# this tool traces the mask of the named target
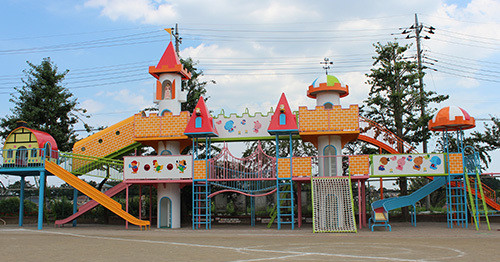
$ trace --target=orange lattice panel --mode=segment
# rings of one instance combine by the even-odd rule
[[[184,111],[177,115],[173,115],[173,114],[169,112],[165,114],[162,118],[162,125],[161,136],[175,136],[173,137],[183,136],[188,122],[189,122],[190,116],[189,112],[185,111]]]
[[[311,157],[294,157],[292,158],[293,176],[296,177],[310,177],[311,175]]]
[[[184,135],[184,131],[189,120],[189,112],[182,111],[179,115],[174,115],[168,111],[164,116],[159,116],[155,113],[151,113],[148,117],[141,114],[136,114],[134,117],[135,137],[138,138],[161,137],[180,137]]]
[[[288,158],[279,158],[278,161],[278,177],[281,178],[289,178],[290,176],[290,159]]]
[[[449,158],[450,164],[449,162],[450,169],[449,173],[452,174],[458,174],[463,173],[463,163],[462,154],[458,153],[453,153],[455,154],[449,154]]]
[[[353,175],[365,175],[369,174],[369,169],[370,165],[369,160],[369,155],[360,155],[358,156],[349,156],[349,166],[350,174]]]
[[[322,106],[317,106],[314,110],[310,110],[305,107],[299,107],[299,132],[338,132],[340,133],[345,132],[359,131],[359,109],[357,105],[352,105],[348,108],[343,109],[339,104],[330,109],[326,109]]]
[[[305,176],[310,176],[311,174],[311,157],[293,157],[292,160],[293,175],[294,177]],[[279,158],[278,161],[278,177],[281,178],[289,178],[290,176],[290,162],[289,158]]]
[[[205,179],[207,178],[206,161],[204,160],[195,160],[194,163],[194,179]]]

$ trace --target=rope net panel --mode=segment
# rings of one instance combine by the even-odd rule
[[[259,144],[256,150],[249,157],[240,158],[233,156],[226,145],[221,151],[220,154],[209,160],[209,175],[208,179],[214,187],[214,192],[226,189],[238,191],[254,195],[262,194],[270,191],[276,188],[276,158],[266,155]]]
[[[349,177],[319,177],[311,179],[312,189],[313,213],[313,232],[356,232],[356,226],[354,218],[354,214],[352,198],[352,194]]]

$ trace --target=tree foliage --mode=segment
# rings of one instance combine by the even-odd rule
[[[185,81],[182,88],[188,91],[187,96],[187,101],[181,105],[181,110],[186,111],[193,112],[200,96],[205,96],[207,91],[206,89],[207,81],[202,81],[198,78],[203,75],[203,71],[196,68],[197,62],[193,61],[191,57],[186,59],[181,59],[181,62],[186,69],[192,74],[191,79]],[[209,97],[204,97],[204,100],[207,101]],[[211,80],[212,83],[215,83],[215,81]]]
[[[420,94],[420,90],[418,83],[419,74],[416,62],[409,60],[404,57],[404,53],[408,50],[409,45],[401,46],[397,43],[390,42],[385,45],[378,43],[374,45],[377,56],[373,56],[374,61],[371,73],[366,76],[370,79],[366,82],[371,85],[369,96],[364,102],[365,104],[361,109],[364,116],[383,126],[404,140],[411,143],[418,144],[424,140],[422,127],[427,128],[427,123],[436,109],[429,107],[429,103],[438,103],[447,99],[449,96],[438,95],[434,92],[424,92],[423,98]],[[426,107],[426,112],[424,116],[421,116],[420,111],[422,99]]]
[[[413,144],[417,144],[427,139],[427,122],[430,118],[430,116],[436,109],[427,107],[430,102],[438,103],[448,98],[448,96],[438,95],[433,92],[423,92],[418,84],[418,80],[421,76],[416,62],[409,60],[404,57],[405,52],[409,49],[409,45],[401,46],[396,42],[390,42],[384,45],[380,43],[374,45],[377,56],[373,56],[374,62],[370,74],[367,74],[368,79],[367,83],[371,85],[369,97],[364,101],[365,105],[361,107],[361,113],[369,119],[383,126],[395,134],[402,139]],[[407,179],[404,177],[400,177],[397,182],[399,185],[401,195],[407,195]],[[408,208],[402,208],[404,217],[409,217]],[[426,111],[424,115],[421,114],[422,103],[426,106]],[[398,151],[404,154],[401,142],[398,146]]]
[[[485,129],[484,133],[483,133],[476,131],[472,133],[472,136],[474,140],[482,146],[483,146],[485,150],[490,151],[496,150],[500,149],[500,118],[491,116],[491,120],[493,123],[492,125],[486,124],[485,125]]]
[[[27,122],[28,127],[43,131],[52,135],[56,141],[60,150],[65,151],[71,151],[73,145],[76,140],[76,135],[73,127],[86,112],[86,110],[78,107],[77,100],[69,90],[62,85],[62,82],[69,71],[59,72],[57,66],[48,58],[44,58],[40,65],[35,65],[27,61],[28,69],[23,70],[25,76],[22,80],[24,85],[21,87],[14,87],[16,92],[12,93],[10,101],[15,105],[11,110],[12,114],[0,119],[1,135],[5,139],[11,131],[16,128],[16,121],[22,121]],[[88,130],[91,128],[84,124],[84,125]]]
[[[243,157],[249,156],[257,149],[259,142],[264,153],[272,157],[276,156],[276,144],[274,140],[263,140],[259,141],[255,141],[247,143],[245,151],[243,153]],[[302,141],[301,139],[293,139],[292,142],[293,156],[301,157],[304,156],[313,156],[318,154],[317,149],[311,143]],[[288,139],[279,139],[279,157],[285,157],[289,155],[289,147],[290,143]]]

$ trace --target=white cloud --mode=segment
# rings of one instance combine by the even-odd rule
[[[403,1],[303,1],[289,0],[242,1],[218,0],[210,1],[188,0],[156,1],[148,0],[131,1],[89,0],[84,6],[98,9],[101,15],[115,21],[130,21],[154,25],[179,23],[180,33],[184,38],[181,53],[181,57],[192,57],[205,72],[204,80],[216,80],[216,84],[207,84],[208,107],[217,113],[222,109],[240,114],[247,108],[252,112],[266,112],[278,102],[281,92],[285,92],[292,108],[304,105],[311,107],[315,105],[315,100],[306,97],[306,89],[316,77],[324,73],[319,62],[325,57],[329,57],[334,63],[329,71],[349,86],[350,94],[341,100],[343,106],[360,103],[366,99],[370,86],[366,84],[366,75],[371,67],[374,52],[373,43],[393,41],[396,36],[401,44],[413,44],[411,52],[415,53],[415,39],[403,40],[398,27],[408,27],[414,23],[414,13],[418,13],[420,22],[436,28],[434,35],[430,35],[431,39],[422,42],[427,57],[439,60],[434,67],[440,66],[438,73],[429,71],[424,81],[429,90],[451,95],[453,103],[463,103],[470,106],[472,115],[488,115],[492,108],[470,100],[468,93],[494,94],[491,83],[459,77],[465,75],[481,78],[480,72],[488,65],[478,61],[500,56],[497,40],[500,33],[500,2],[492,0],[471,0],[467,5],[457,5],[450,1],[419,0]],[[150,103],[150,96],[138,97],[129,92],[121,96],[124,101],[136,99],[132,107],[139,107]],[[152,50],[159,58],[164,50]]]
[[[151,94],[151,99],[146,99],[143,94],[148,92],[144,90],[136,90],[132,91],[128,89],[122,89],[114,92],[105,92],[105,96],[108,97],[117,102],[119,102],[118,106],[115,109],[115,111],[123,111],[124,109],[131,110],[140,110],[153,105],[152,100],[153,96]]]
[[[81,102],[81,107],[85,109],[86,109],[89,114],[93,114],[98,113],[105,108],[105,104],[104,104],[93,99],[88,99]]]
[[[101,15],[106,16],[115,21],[121,19],[122,19],[149,24],[161,24],[167,22],[173,22],[179,17],[174,9],[174,5],[164,1],[136,0],[89,0],[83,5],[86,7],[97,8],[101,9]]]

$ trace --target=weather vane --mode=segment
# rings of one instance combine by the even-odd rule
[[[330,65],[334,64],[332,63],[334,62],[329,61],[329,58],[325,57],[323,62],[320,62],[320,64],[324,64],[323,69],[325,69],[326,75],[328,75],[328,69],[330,69]]]

